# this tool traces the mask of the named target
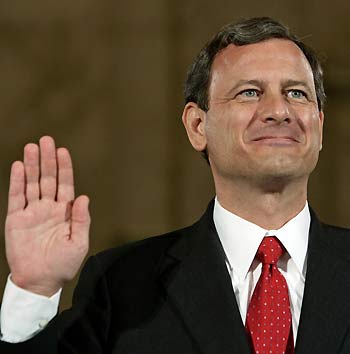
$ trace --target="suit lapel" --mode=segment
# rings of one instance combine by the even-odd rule
[[[180,239],[168,251],[161,268],[161,282],[176,313],[178,313],[197,350],[204,354],[249,354],[250,350],[225,262],[225,256],[212,220],[213,204],[211,202],[206,213],[198,223],[182,232]],[[319,222],[312,211],[312,218],[309,240],[306,281],[296,346],[296,354],[312,353],[325,354],[340,352],[345,338],[349,331],[350,317],[350,240],[348,232],[337,232]]]
[[[243,354],[250,354],[244,327],[239,312],[233,291],[230,277],[226,268],[224,252],[219,241],[212,218],[213,212],[213,203],[211,203],[206,213],[198,223],[186,230],[178,242],[168,252],[166,263],[169,265],[169,259],[176,260],[176,266],[165,277],[163,272],[162,282],[172,305],[182,318],[185,327],[192,337],[193,344],[201,353],[210,354],[232,354],[236,353]]]
[[[306,280],[296,347],[296,354],[309,353],[327,354],[338,352],[341,348],[343,342],[349,327],[350,311],[350,303],[349,299],[350,289],[350,283],[349,279],[350,265],[349,259],[346,256],[346,251],[350,250],[346,235],[336,234],[328,227],[322,225],[312,212],[312,221],[310,231],[308,255]],[[343,235],[342,239],[338,238]]]

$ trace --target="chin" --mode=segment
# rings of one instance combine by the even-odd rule
[[[317,161],[310,163],[305,163],[305,161],[293,161],[293,162],[285,160],[265,161],[264,165],[256,166],[252,171],[257,181],[260,181],[265,184],[269,184],[273,186],[281,186],[296,180],[307,179],[315,167]]]

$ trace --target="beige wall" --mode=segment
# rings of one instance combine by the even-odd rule
[[[242,17],[268,15],[284,21],[326,58],[326,88],[328,92],[325,141],[320,164],[311,181],[309,199],[321,217],[327,222],[350,226],[350,158],[350,100],[350,66],[348,62],[350,51],[349,1],[334,0],[330,3],[325,1],[244,1],[142,0],[116,1],[107,0],[61,1],[38,0],[34,2],[14,0],[0,3],[0,220],[2,230],[6,211],[9,168],[12,161],[21,157],[23,146],[26,142],[35,141],[43,134],[53,135],[59,144],[71,149],[74,158],[77,192],[90,195],[93,220],[91,238],[91,254],[102,249],[186,225],[198,217],[213,194],[212,182],[206,164],[190,147],[181,124],[182,96],[182,84],[188,64],[207,39],[223,24]],[[2,289],[8,270],[6,265],[3,238],[0,242],[0,289]],[[65,290],[64,307],[69,303],[72,285]]]

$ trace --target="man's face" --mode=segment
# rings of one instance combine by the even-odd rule
[[[254,178],[266,180],[277,177],[292,178],[307,178],[316,165],[322,142],[323,113],[318,110],[312,70],[302,51],[291,41],[280,39],[272,39],[260,43],[241,46],[229,45],[216,56],[212,66],[209,94],[209,109],[203,121],[204,139],[214,177],[227,178]]]

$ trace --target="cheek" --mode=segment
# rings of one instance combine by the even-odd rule
[[[314,154],[318,154],[322,147],[322,122],[319,115],[319,112],[315,110],[310,111],[305,111],[300,114],[299,117],[304,117],[303,121],[307,146],[309,153]]]
[[[310,121],[311,121],[309,129],[310,129],[310,135],[312,135],[313,136],[315,140],[320,141],[322,140],[322,131],[323,127],[322,122],[318,113],[312,113]]]
[[[212,149],[217,150],[223,151],[227,146],[232,144],[232,140],[235,140],[235,131],[236,133],[235,123],[233,119],[230,115],[219,112],[222,114],[217,114],[213,115],[208,119],[206,127],[206,133],[209,145]]]
[[[228,101],[227,103],[213,107],[209,114],[207,115],[206,132],[209,149],[211,148],[212,151],[216,150],[222,153],[231,153],[235,150],[238,154],[240,150],[244,150],[244,135],[255,113],[256,107],[253,105],[238,105]]]

